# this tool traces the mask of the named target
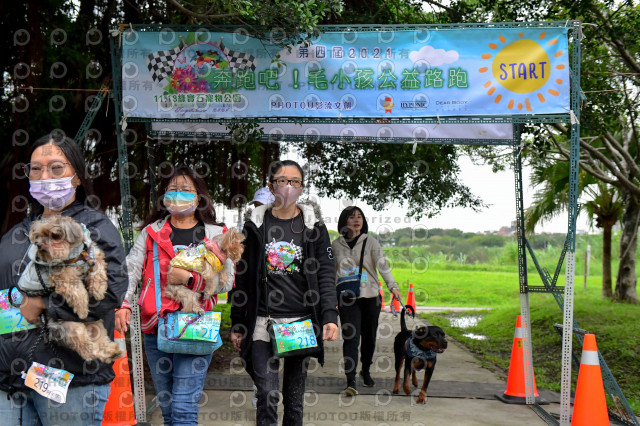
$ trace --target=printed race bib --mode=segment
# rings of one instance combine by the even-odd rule
[[[36,325],[28,323],[22,316],[18,307],[14,307],[9,299],[9,290],[0,290],[0,334],[8,334],[17,331],[27,330],[29,329],[36,328]],[[14,298],[21,294],[17,291],[14,291]],[[18,303],[21,301],[17,300],[14,302]]]
[[[25,385],[45,397],[59,403],[65,403],[69,385],[74,375],[64,370],[42,365],[34,361],[27,373],[22,372],[22,376],[25,381]]]
[[[277,349],[279,354],[296,350],[317,347],[317,342],[313,326],[311,320],[307,320],[284,324],[276,324],[272,325],[274,332],[274,337],[277,343]]]
[[[221,320],[221,312],[206,311],[204,315],[200,317],[197,321],[187,327],[185,332],[179,339],[194,340],[199,340],[217,342],[219,337],[219,332]],[[181,330],[187,325],[187,322],[196,314],[180,314],[178,317],[178,329]]]

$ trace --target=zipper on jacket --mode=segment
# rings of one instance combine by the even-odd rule
[[[145,298],[147,293],[150,286],[151,278],[149,278],[147,282],[147,284],[146,288],[145,288],[139,303],[138,303],[141,307]]]

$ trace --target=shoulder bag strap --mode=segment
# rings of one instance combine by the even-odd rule
[[[359,267],[359,276],[361,276],[362,275],[363,263],[364,256],[366,244],[368,239],[368,235],[367,237],[363,242],[363,244],[361,252],[361,257]]]
[[[266,246],[266,238],[267,234],[266,230],[267,226],[267,210],[263,219],[263,239],[261,248],[263,255],[261,256],[262,266],[262,275],[261,280],[263,284],[264,293],[265,301],[267,316],[267,321],[270,320],[269,299],[267,291],[267,272],[266,263],[267,259]]]
[[[156,306],[158,320],[160,318],[161,298],[160,272],[158,251],[157,242],[153,241],[153,256],[154,272],[155,290]]]

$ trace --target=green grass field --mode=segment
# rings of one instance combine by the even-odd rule
[[[453,337],[486,362],[487,366],[495,365],[504,371],[508,370],[516,318],[520,311],[520,300],[518,274],[516,267],[509,273],[507,267],[499,267],[494,273],[488,265],[454,265],[443,268],[436,266],[423,270],[394,267],[391,273],[400,284],[402,295],[406,298],[409,282],[414,285],[417,304],[429,306],[482,307],[491,308],[482,312],[482,318],[476,327],[464,329],[451,327],[448,316],[461,314],[444,313],[424,315],[429,321],[442,327]],[[584,291],[582,275],[575,277],[574,319],[581,327],[596,335],[598,346],[622,391],[636,413],[640,412],[640,365],[634,355],[640,351],[640,323],[638,319],[640,306],[616,303],[601,298],[601,280],[599,276],[591,276]],[[561,336],[553,329],[554,324],[563,322],[562,311],[550,294],[529,294],[532,328],[533,359],[537,387],[560,391],[561,355]],[[487,340],[476,340],[463,336],[466,332],[487,336]],[[530,274],[528,278],[531,285],[542,285],[538,274]],[[574,337],[574,350],[580,359],[581,350]],[[577,380],[577,369],[572,367],[574,388]],[[384,285],[385,293],[385,303],[389,304],[390,296]],[[564,285],[564,275],[560,275],[558,285]]]

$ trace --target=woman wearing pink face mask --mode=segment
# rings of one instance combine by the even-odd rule
[[[261,425],[278,424],[277,414],[279,383],[279,359],[274,357],[271,339],[267,329],[269,319],[277,325],[310,319],[313,325],[318,348],[311,356],[317,357],[320,364],[324,362],[322,340],[336,340],[338,334],[335,284],[334,279],[335,269],[329,236],[318,205],[309,201],[297,201],[304,187],[304,172],[295,161],[285,160],[271,165],[268,185],[275,198],[274,203],[263,205],[247,212],[244,230],[246,236],[244,253],[238,265],[235,288],[231,295],[232,342],[245,362],[246,368],[257,386],[257,407],[256,424]],[[302,425],[305,385],[309,355],[293,355],[285,359],[282,391],[284,408],[283,426]]]
[[[99,301],[90,299],[88,316],[80,319],[63,297],[55,292],[39,297],[23,297],[20,306],[20,321],[9,329],[4,327],[0,339],[0,418],[3,424],[36,424],[56,424],[63,418],[65,426],[76,426],[101,423],[105,406],[115,374],[111,364],[106,364],[97,360],[86,361],[73,350],[53,343],[43,337],[47,327],[40,322],[57,320],[82,322],[102,320],[109,336],[113,337],[114,323],[114,310],[120,303],[127,287],[127,271],[120,233],[108,217],[99,210],[99,198],[94,195],[82,149],[76,142],[59,132],[53,132],[31,143],[31,153],[22,169],[29,184],[29,210],[26,218],[6,233],[0,243],[0,290],[9,290],[16,285],[30,260],[27,254],[30,243],[28,236],[32,222],[42,217],[61,215],[82,223],[89,231],[92,239],[106,255],[108,288],[104,298]],[[72,375],[64,404],[55,403],[28,386],[21,374],[29,369],[35,362],[55,368],[59,378],[62,370]],[[35,328],[24,327],[26,322],[42,326]],[[67,259],[70,263],[78,261],[78,257]]]

